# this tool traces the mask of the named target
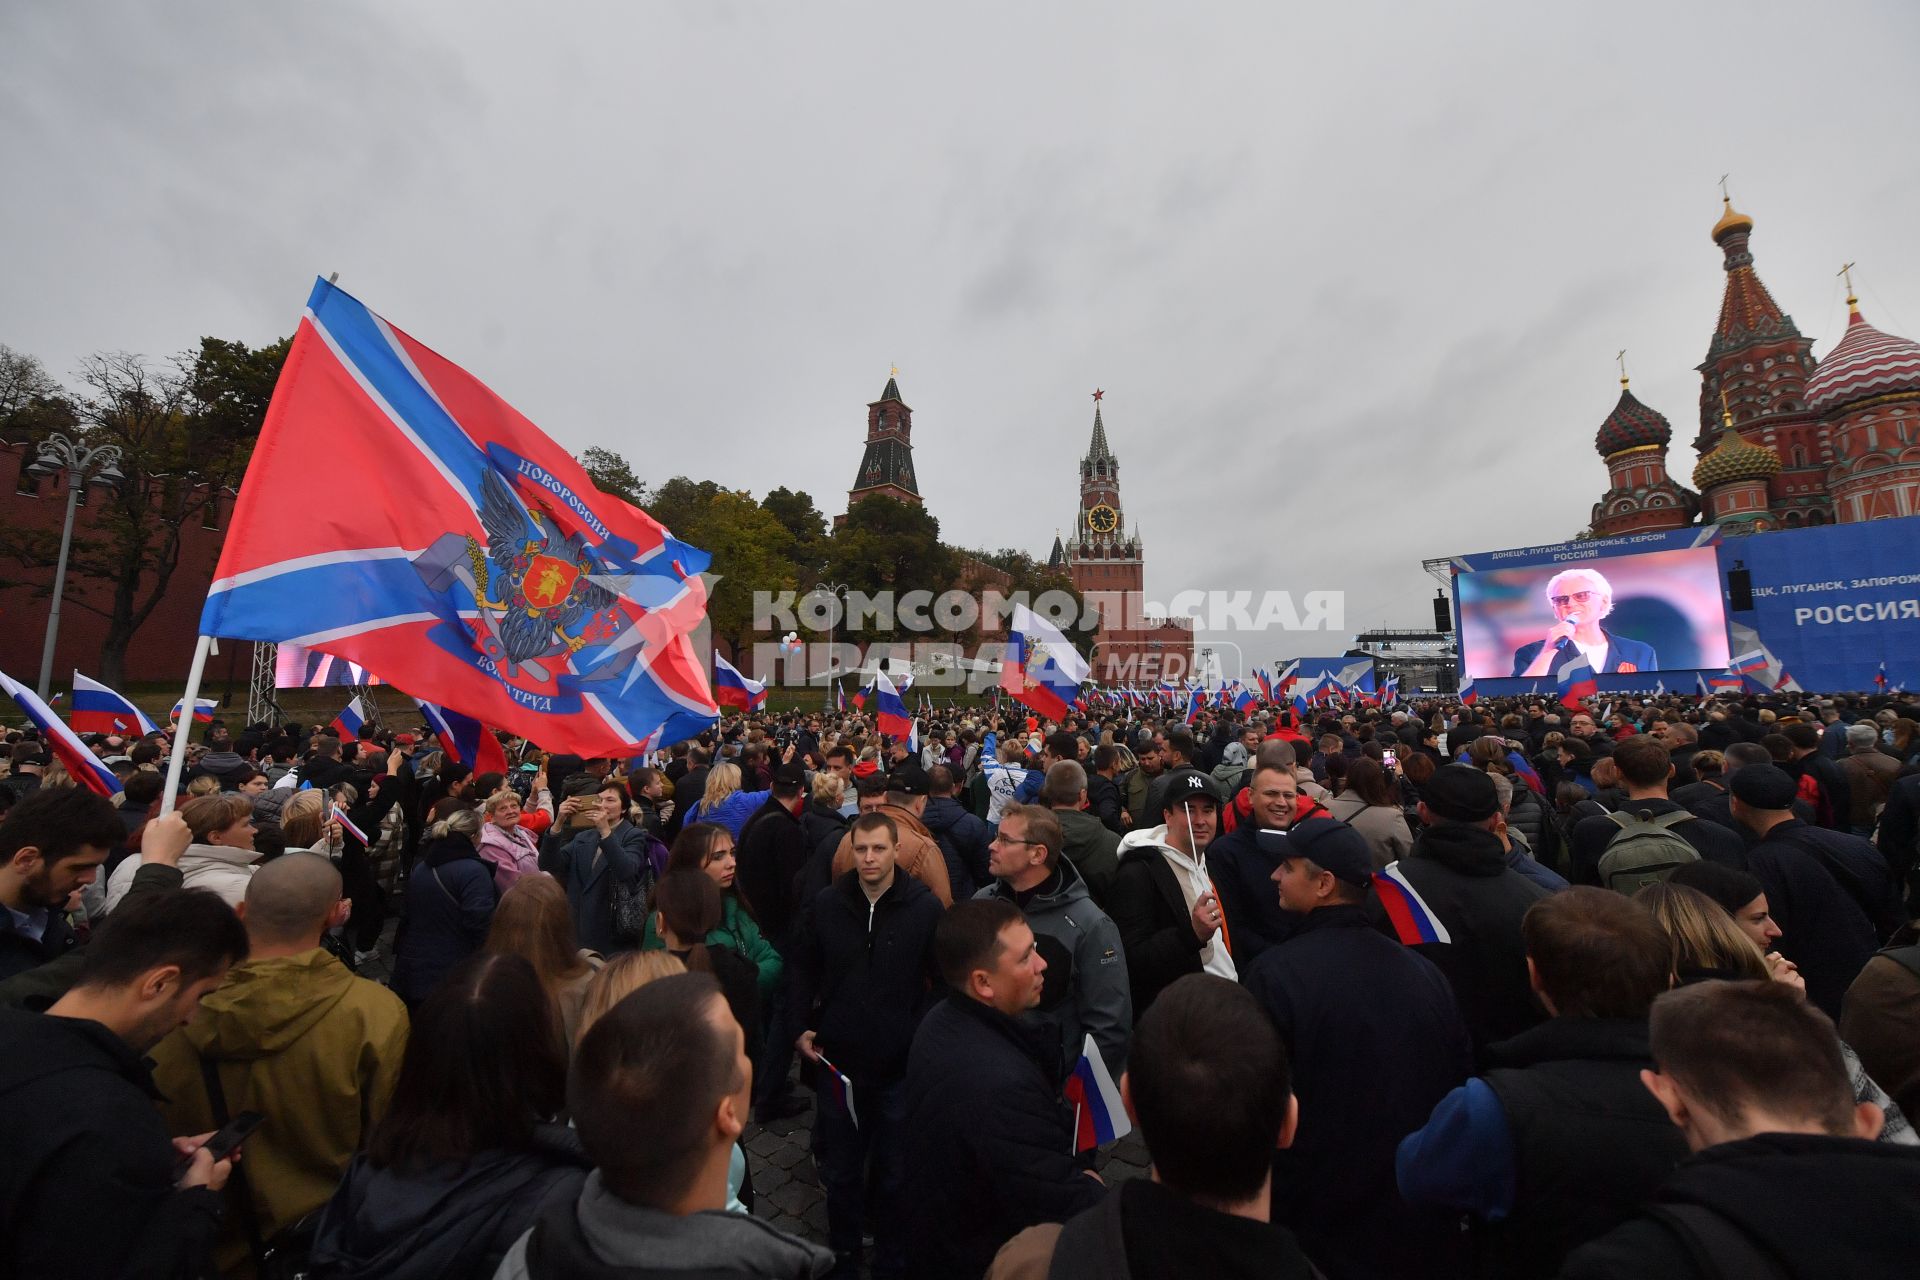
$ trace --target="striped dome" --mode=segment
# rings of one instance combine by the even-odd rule
[[[1672,427],[1665,417],[1642,403],[1625,388],[1623,378],[1623,388],[1619,402],[1605,420],[1596,435],[1595,447],[1603,458],[1631,448],[1653,445],[1666,446],[1672,437]]]
[[[1723,431],[1719,444],[1700,459],[1693,473],[1695,487],[1703,494],[1715,486],[1735,481],[1771,478],[1781,470],[1782,464],[1774,451],[1747,443],[1730,427]]]
[[[1806,385],[1807,408],[1822,415],[1855,401],[1902,393],[1920,394],[1920,344],[1882,332],[1869,324],[1855,306],[1844,337],[1822,361]]]

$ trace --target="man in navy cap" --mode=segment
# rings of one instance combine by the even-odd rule
[[[1434,964],[1376,930],[1367,911],[1374,870],[1367,840],[1350,826],[1332,818],[1310,818],[1283,832],[1261,831],[1261,841],[1279,861],[1273,876],[1281,906],[1301,921],[1291,936],[1263,952],[1251,967],[1245,982],[1275,1022],[1293,1067],[1301,1121],[1293,1146],[1275,1152],[1271,1219],[1295,1230],[1305,1251],[1332,1275],[1447,1275],[1458,1234],[1447,1214],[1412,1210],[1399,1198],[1393,1160],[1398,1141],[1424,1124],[1437,1103],[1470,1076],[1472,1049],[1449,983]]]

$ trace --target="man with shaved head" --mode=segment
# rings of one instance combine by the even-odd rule
[[[206,1133],[245,1109],[260,1112],[266,1121],[245,1143],[244,1169],[229,1182],[226,1225],[215,1255],[224,1273],[245,1262],[253,1245],[325,1203],[392,1093],[404,1050],[409,1022],[402,1002],[382,985],[356,977],[320,944],[323,933],[346,922],[350,909],[339,873],[325,856],[302,852],[284,855],[257,868],[238,911],[248,937],[250,953],[202,1003],[197,1019],[164,1039],[153,1051],[155,1082],[166,1100],[161,1108],[171,1135]]]

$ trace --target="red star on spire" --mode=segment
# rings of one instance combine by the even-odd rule
[[[1104,395],[1104,391],[1097,388],[1092,394],[1092,398],[1097,402],[1101,401]]]

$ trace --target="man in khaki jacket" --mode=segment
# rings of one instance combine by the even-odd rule
[[[920,819],[927,803],[928,785],[926,774],[911,763],[904,763],[889,774],[888,789],[884,796],[865,794],[864,789],[859,801],[860,813],[881,812],[892,818],[898,830],[897,866],[930,889],[944,908],[952,906],[951,882],[944,855],[930,829]],[[841,838],[832,861],[832,877],[836,881],[854,867],[851,832]]]
[[[326,1202],[392,1094],[406,1044],[409,1025],[403,1002],[377,983],[356,977],[319,944],[323,932],[346,921],[351,902],[341,899],[341,878],[326,857],[292,852],[258,868],[239,910],[251,946],[248,960],[230,970],[223,984],[203,1000],[197,1019],[168,1036],[151,1052],[169,1134],[203,1134],[245,1109],[262,1113],[265,1123],[245,1142],[244,1173],[228,1183],[226,1224],[215,1255],[224,1275],[251,1273],[249,1227],[264,1241]],[[210,1065],[225,1107],[215,1106],[203,1062]]]

